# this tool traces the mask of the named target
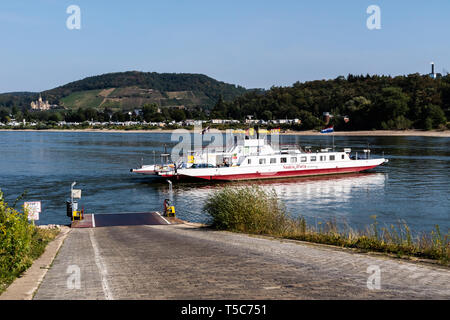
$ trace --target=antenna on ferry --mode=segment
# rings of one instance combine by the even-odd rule
[[[259,156],[260,151],[259,138],[259,126],[255,126],[256,133],[257,139],[257,153]]]

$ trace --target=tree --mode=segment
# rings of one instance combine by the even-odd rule
[[[144,104],[142,108],[143,117],[146,122],[151,122],[151,120],[157,112],[158,110],[158,106],[155,104]]]
[[[98,120],[98,114],[96,110],[92,108],[88,108],[84,110],[85,118],[85,119],[90,121],[91,120],[95,121]]]
[[[170,111],[169,113],[169,108],[162,108],[161,113],[162,111],[162,116],[163,116],[165,120],[169,121],[171,120]]]
[[[75,119],[77,119],[74,121],[79,122],[83,122],[87,120],[86,117],[84,110],[85,109],[79,108],[76,113]]]
[[[302,120],[302,124],[301,124],[303,129],[308,130],[314,129],[322,125],[322,121],[313,115],[310,111],[300,110],[299,115],[301,122]]]
[[[408,103],[409,99],[408,95],[404,94],[401,88],[395,87],[382,88],[382,92],[381,105],[385,113],[386,111],[390,117],[394,118],[400,116],[404,116],[408,111]]]
[[[5,123],[9,121],[10,119],[9,115],[10,117],[9,109],[2,107],[4,108],[0,108],[0,122]]]
[[[161,122],[165,121],[165,119],[163,115],[164,114],[159,113],[155,113],[150,120],[150,122]]]
[[[227,112],[226,104],[225,103],[222,95],[220,95],[217,102],[211,112],[211,118],[222,119],[226,118]]]
[[[23,113],[21,111],[17,111],[14,116],[15,120],[18,122],[22,122],[24,118]]]
[[[15,115],[19,112],[19,108],[18,107],[14,105],[11,110],[11,114],[15,117]]]
[[[444,111],[438,106],[436,105],[428,105],[424,107],[424,115],[423,113],[422,117],[424,120],[424,129],[429,130],[433,128],[437,128],[441,125],[445,125],[447,121]]]
[[[177,108],[172,108],[174,109],[170,109],[169,114],[170,112],[170,117],[177,122],[179,122],[185,120],[186,120],[186,116],[185,111]]]
[[[262,119],[266,121],[272,120],[273,118],[272,112],[268,110],[267,110],[263,112],[262,115]]]
[[[370,113],[370,110],[372,103],[370,100],[363,96],[358,96],[346,102],[343,107],[343,115],[347,115],[351,120],[349,124],[349,128],[356,130],[367,128],[368,121],[367,119]]]
[[[63,120],[63,117],[61,113],[57,111],[53,112],[49,115],[48,121],[49,120],[50,121],[59,122]]]
[[[102,121],[107,122],[109,122],[111,120],[113,113],[113,111],[109,108],[105,108],[102,113],[101,115]]]

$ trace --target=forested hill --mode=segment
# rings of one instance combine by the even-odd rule
[[[90,77],[42,92],[43,99],[48,100],[51,104],[58,105],[67,109],[92,108],[99,110],[109,109],[126,111],[139,108],[146,104],[155,104],[161,106],[178,106],[208,108],[213,107],[220,97],[230,101],[247,92],[245,88],[213,79],[205,75],[199,74],[171,73],[149,73],[133,71],[113,73]],[[0,94],[0,107],[10,108],[15,107],[22,110],[29,109],[31,101],[38,99],[40,93],[24,92]]]
[[[115,88],[129,88],[129,90],[123,90],[116,92],[119,96],[113,98],[138,98],[142,100],[155,98],[157,100],[172,99],[167,104],[177,104],[177,100],[185,100],[185,104],[195,104],[196,101],[200,105],[214,105],[220,96],[227,100],[232,100],[246,92],[245,88],[221,82],[201,74],[141,72],[134,71],[113,73],[90,77],[61,86],[43,93],[48,100],[56,103],[65,97],[69,96],[73,93],[78,92]]]
[[[450,75],[436,79],[416,74],[406,76],[391,77],[387,76],[357,76],[339,77],[333,80],[314,81],[302,83],[298,82],[289,87],[273,87],[269,90],[264,92],[249,92],[229,103],[220,100],[213,110],[212,118],[229,118],[242,119],[248,114],[262,120],[276,119],[292,119],[297,118],[302,120],[301,129],[312,129],[320,126],[323,112],[330,112],[338,116],[333,119],[338,130],[398,129],[419,128],[423,129],[444,128],[450,116]],[[345,123],[343,117],[348,116],[350,121]]]

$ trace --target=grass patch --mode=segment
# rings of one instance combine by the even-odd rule
[[[212,227],[219,230],[224,230],[254,234],[267,235],[283,238],[312,242],[356,249],[394,254],[398,256],[410,256],[436,260],[444,265],[448,265],[450,252],[449,234],[443,234],[438,226],[430,233],[424,233],[414,236],[406,223],[400,223],[396,226],[392,225],[388,227],[379,227],[376,216],[372,216],[373,223],[364,230],[354,230],[348,227],[340,230],[336,221],[319,222],[316,226],[308,225],[304,217],[294,218],[289,215],[274,191],[266,191],[259,186],[237,187],[226,187],[209,196],[204,205],[204,209],[212,218]]]
[[[85,108],[98,108],[104,99],[104,97],[98,96],[102,90],[89,90],[87,91],[75,92],[61,99],[61,104],[70,109],[77,109],[82,107]]]
[[[59,229],[42,229],[32,225],[28,221],[26,212],[20,212],[8,206],[4,200],[3,195],[0,190],[0,294],[19,276],[27,269],[31,266],[32,262],[40,256],[44,251],[47,244],[56,237],[59,232]]]

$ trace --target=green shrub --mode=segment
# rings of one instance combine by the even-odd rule
[[[208,198],[204,206],[204,210],[210,214],[213,219],[213,225],[216,229],[265,234],[268,233],[281,233],[286,226],[288,218],[283,207],[279,203],[276,193],[274,191],[268,192],[257,186],[241,187],[238,188],[226,187],[222,189]]]
[[[59,232],[59,229],[42,229],[29,224],[26,211],[22,213],[8,206],[3,197],[3,194],[0,190],[0,295],[11,282],[31,265],[33,260],[38,258],[44,251],[47,244],[56,237]]]
[[[33,227],[28,222],[27,215],[8,207],[3,198],[3,194],[0,190],[0,276],[11,273],[19,273],[26,269],[30,265],[30,260],[28,256],[31,248],[31,242],[33,231]]]

